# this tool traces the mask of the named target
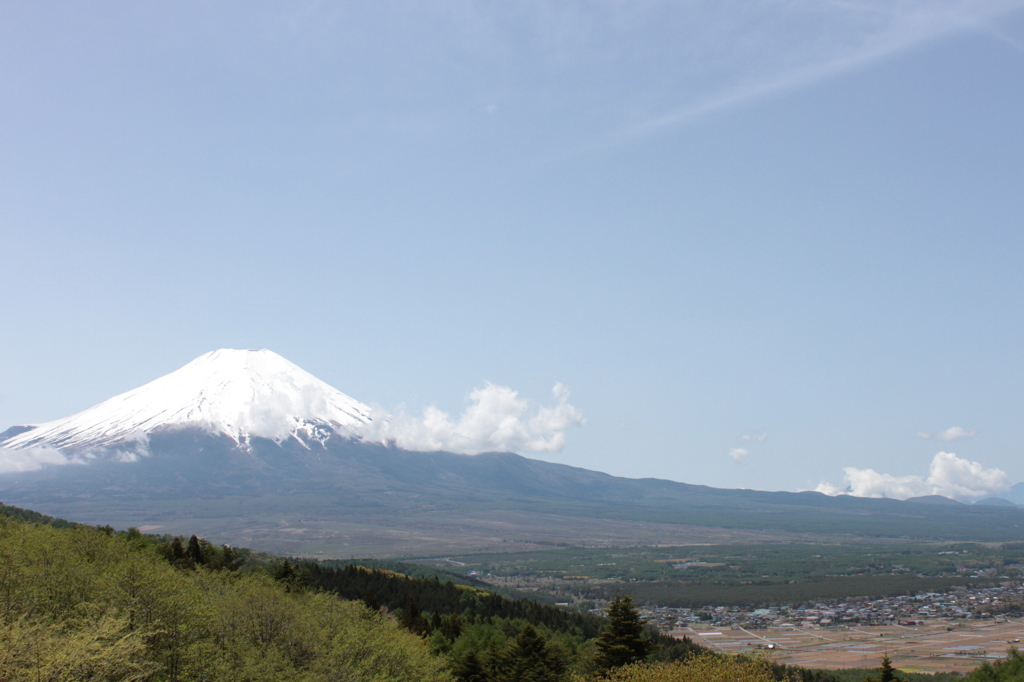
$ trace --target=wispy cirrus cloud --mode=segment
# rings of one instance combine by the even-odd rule
[[[564,155],[625,143],[639,136],[687,123],[779,93],[796,90],[883,60],[944,36],[973,31],[1013,45],[1021,41],[998,21],[1007,14],[1024,9],[1024,0],[720,0],[712,3],[695,0],[605,0],[556,2],[529,0],[514,3],[410,2],[383,0],[353,9],[348,6],[285,4],[265,14],[260,33],[274,45],[296,45],[291,64],[306,65],[311,53],[343,65],[357,59],[371,71],[336,69],[331,74],[359,87],[366,107],[350,124],[405,134],[445,130],[454,125],[461,132],[468,121],[487,120],[487,125],[543,121],[557,137],[543,136],[545,153],[551,153],[550,139],[562,141]],[[223,9],[218,16],[227,25],[235,26],[238,13]]]
[[[694,30],[707,36],[718,36],[714,44],[698,40],[699,49],[710,78],[707,84],[691,78],[689,91],[680,95],[681,105],[639,121],[618,133],[622,140],[697,120],[715,112],[734,108],[778,93],[796,90],[878,62],[939,38],[967,31],[990,33],[998,40],[1010,40],[995,29],[994,22],[1005,15],[1024,9],[1022,0],[865,0],[861,1],[765,0],[744,3],[742,8],[727,2],[718,5],[718,11],[732,18],[716,17],[712,10],[694,16]]]

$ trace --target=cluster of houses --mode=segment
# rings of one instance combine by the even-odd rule
[[[1018,586],[966,589],[943,593],[934,593],[848,601],[839,603],[816,603],[792,607],[748,608],[736,606],[709,606],[697,609],[656,606],[639,606],[640,613],[650,623],[666,632],[701,622],[714,627],[737,625],[748,629],[784,626],[811,627],[824,627],[854,624],[894,624],[910,626],[920,624],[927,620],[944,619],[953,625],[956,621],[1024,616],[1024,587]]]

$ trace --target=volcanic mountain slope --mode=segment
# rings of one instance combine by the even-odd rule
[[[1024,511],[1014,508],[937,505],[801,493],[724,490],[654,479],[629,479],[504,453],[465,454],[411,452],[360,438],[360,428],[371,421],[370,409],[271,352],[222,350],[204,355],[178,371],[69,418],[37,426],[9,429],[0,447],[18,450],[47,447],[69,462],[35,471],[0,475],[0,501],[79,521],[204,534],[212,539],[274,551],[331,556],[432,554],[559,544],[684,544],[733,540],[851,537],[1024,541]]]
[[[281,441],[286,438],[322,440],[332,433],[351,436],[370,421],[370,408],[337,390],[271,351],[222,349],[205,354],[178,370],[138,388],[117,396],[73,416],[32,427],[17,427],[19,431],[0,444],[8,448],[51,447],[72,455],[102,448],[137,450],[150,434],[162,430],[190,427],[228,436],[239,445],[253,436]]]

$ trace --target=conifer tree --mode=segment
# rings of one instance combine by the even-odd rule
[[[174,537],[170,545],[169,552],[169,559],[172,565],[180,568],[189,569],[194,568],[194,563],[188,556],[186,550],[179,537]]]
[[[203,550],[199,540],[196,535],[192,535],[189,540],[188,545],[185,551],[186,556],[190,559],[197,565],[202,565],[206,563]]]
[[[891,662],[887,654],[883,658],[880,673],[880,682],[896,682],[898,678],[896,676],[891,665]]]
[[[374,591],[370,590],[364,595],[362,600],[367,609],[377,612],[381,610],[381,606]]]
[[[455,665],[452,672],[459,682],[490,682],[490,678],[475,651],[471,649]]]
[[[423,636],[430,634],[430,624],[423,615],[414,596],[410,594],[406,598],[405,608],[401,612],[399,623],[404,627],[414,633]]]
[[[595,643],[598,650],[596,658],[598,666],[602,671],[641,661],[653,651],[654,645],[644,632],[644,626],[630,596],[616,596],[607,610],[609,621],[605,629]]]
[[[527,624],[520,631],[511,645],[496,655],[489,657],[488,661],[490,670],[489,678],[495,682],[562,682],[567,679],[568,673],[564,657],[557,647],[549,646],[532,625]]]
[[[877,678],[870,676],[866,677],[864,682],[901,682],[899,677],[896,676],[891,664],[891,660],[886,653],[883,657],[880,669],[880,676]]]

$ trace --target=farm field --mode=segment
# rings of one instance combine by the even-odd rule
[[[884,654],[888,654],[894,667],[907,672],[968,672],[987,660],[1002,658],[1009,646],[1020,646],[1013,641],[1024,639],[1024,620],[1014,619],[997,622],[990,621],[952,625],[946,621],[925,621],[923,625],[913,626],[896,625],[833,627],[829,628],[785,626],[754,630],[695,626],[673,631],[672,636],[688,636],[695,642],[723,652],[736,653],[765,652],[776,662],[813,668],[869,668],[878,666]]]
[[[415,562],[473,575],[497,587],[540,591],[556,596],[558,600],[590,608],[620,594],[629,594],[640,604],[699,609],[714,606],[778,606],[935,592],[994,586],[1020,580],[1024,573],[1024,543],[895,543],[886,541],[850,543],[775,542],[768,543],[698,544],[671,546],[598,547],[563,547],[534,550],[408,558]]]

